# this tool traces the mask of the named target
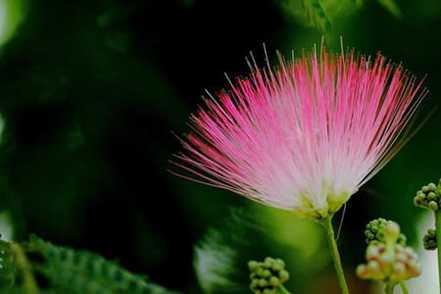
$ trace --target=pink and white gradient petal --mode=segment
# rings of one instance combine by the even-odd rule
[[[254,67],[248,77],[235,79],[228,90],[206,98],[204,107],[191,117],[193,131],[182,142],[185,151],[177,155],[177,166],[191,173],[194,180],[228,190],[268,205],[293,211],[314,218],[323,218],[337,211],[360,187],[380,170],[396,153],[406,140],[407,128],[426,92],[418,81],[401,67],[388,62],[379,54],[374,60],[351,53],[332,54],[323,49],[287,62],[281,57],[279,67],[260,69]]]

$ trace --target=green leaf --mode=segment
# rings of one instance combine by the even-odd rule
[[[396,0],[378,0],[381,5],[388,11],[393,15],[398,18],[402,16],[401,10],[395,1]]]
[[[323,31],[328,31],[331,27],[331,22],[325,11],[325,10],[320,1],[321,0],[303,0],[303,3],[308,20],[309,19],[310,23],[316,26],[322,30]]]
[[[85,251],[79,251],[69,248],[55,245],[33,235],[29,241],[22,245],[14,242],[0,241],[0,287],[1,293],[22,293],[26,294],[37,293],[64,293],[68,294],[83,293],[140,293],[163,294],[179,294],[176,292],[170,291],[149,281],[143,276],[134,274],[123,268],[115,262],[106,259],[99,255]]]
[[[293,16],[297,19],[302,21],[305,25],[315,27],[323,31],[329,30],[331,26],[331,22],[320,0],[279,0],[278,2],[282,7],[285,12]]]
[[[68,248],[54,245],[37,237],[33,236],[30,241],[26,246],[29,253],[34,253],[41,254],[43,258],[43,263],[35,262],[34,267],[35,271],[41,274],[49,280],[52,287],[58,289],[64,293],[138,293],[171,294],[175,293],[147,281],[145,277],[133,274],[119,266],[116,262],[107,260],[96,254],[85,251],[78,251]]]

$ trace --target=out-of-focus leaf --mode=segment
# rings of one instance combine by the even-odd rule
[[[240,285],[233,281],[233,280],[230,276],[235,274],[235,269],[232,267],[234,263],[234,259],[237,258],[237,252],[231,248],[223,244],[221,235],[218,231],[212,230],[207,234],[205,238],[195,249],[195,254],[194,265],[199,283],[205,293],[215,293],[217,289],[225,288],[230,290],[237,289],[240,291]]]
[[[1,237],[0,239],[7,240],[11,240],[13,237],[14,233],[14,229],[11,216],[7,211],[0,213],[0,231]]]
[[[297,20],[303,23],[304,25],[314,27],[324,32],[329,31],[335,20],[350,15],[362,6],[366,4],[367,0],[277,0],[285,14],[292,16]],[[395,0],[378,0],[379,3],[388,11],[396,17],[401,17],[401,11]]]
[[[77,251],[72,249],[54,245],[41,239],[33,236],[27,246],[27,250],[31,253],[42,254],[44,261],[40,264],[34,264],[35,270],[46,277],[50,282],[52,287],[58,289],[64,293],[95,293],[105,291],[108,293],[145,293],[168,294],[178,294],[175,292],[169,291],[146,280],[143,276],[135,275],[124,269],[114,262],[105,259],[99,255],[84,251]]]
[[[27,11],[26,7],[27,1],[23,0],[2,0],[0,3],[0,46],[6,42],[13,36],[23,19]]]
[[[381,5],[388,11],[393,15],[396,17],[401,17],[402,14],[400,9],[395,0],[378,0]]]
[[[179,294],[176,292],[170,291],[149,281],[145,277],[133,274],[123,268],[115,262],[107,260],[99,255],[85,251],[79,251],[69,248],[54,245],[34,236],[24,245],[12,242],[0,241],[0,288],[8,293],[22,293],[31,294],[41,290],[45,293],[135,293],[170,294]]]
[[[326,262],[326,254],[321,254],[325,242],[321,239],[322,233],[321,228],[317,225],[307,221],[303,221],[277,210],[259,206],[253,206],[254,209],[233,209],[231,215],[219,227],[210,229],[195,249],[195,256],[194,265],[199,282],[204,291],[211,294],[240,294],[248,292],[249,278],[247,263],[251,260],[261,260],[268,256],[285,260],[287,264],[287,270],[292,274],[287,287],[300,291],[304,285],[305,279],[311,276],[326,265],[323,261],[323,255]]]
[[[323,6],[319,0],[279,0],[280,4],[285,12],[289,14],[302,21],[305,25],[310,26],[316,27],[323,31],[329,30],[331,26],[331,22],[327,15]]]

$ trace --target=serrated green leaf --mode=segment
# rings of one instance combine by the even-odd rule
[[[122,293],[179,294],[176,292],[170,291],[147,280],[146,277],[129,272],[114,261],[110,261],[97,254],[85,251],[80,251],[65,247],[55,245],[33,235],[29,241],[22,245],[17,243],[0,240],[0,292],[13,294],[56,293],[74,294],[79,293],[102,294]]]
[[[27,252],[37,254],[41,254],[43,258],[43,262],[33,261],[34,270],[48,279],[52,287],[64,293],[141,293],[164,294],[176,294],[176,292],[169,291],[162,287],[149,282],[145,277],[133,274],[119,266],[116,262],[110,261],[96,254],[85,251],[77,251],[70,248],[54,245],[39,238],[34,236],[26,246]]]

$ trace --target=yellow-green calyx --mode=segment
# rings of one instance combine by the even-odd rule
[[[302,206],[295,208],[295,214],[301,217],[310,218],[318,220],[324,219],[331,216],[337,212],[348,200],[350,198],[351,194],[347,192],[344,192],[337,195],[332,193],[328,193],[326,200],[326,205],[323,205],[323,207],[317,207],[310,199],[310,197],[305,194],[300,195]]]
[[[328,194],[327,200],[328,206],[329,214],[333,214],[339,210],[349,199],[351,195],[351,194],[347,192],[344,192],[337,195],[332,194]]]

